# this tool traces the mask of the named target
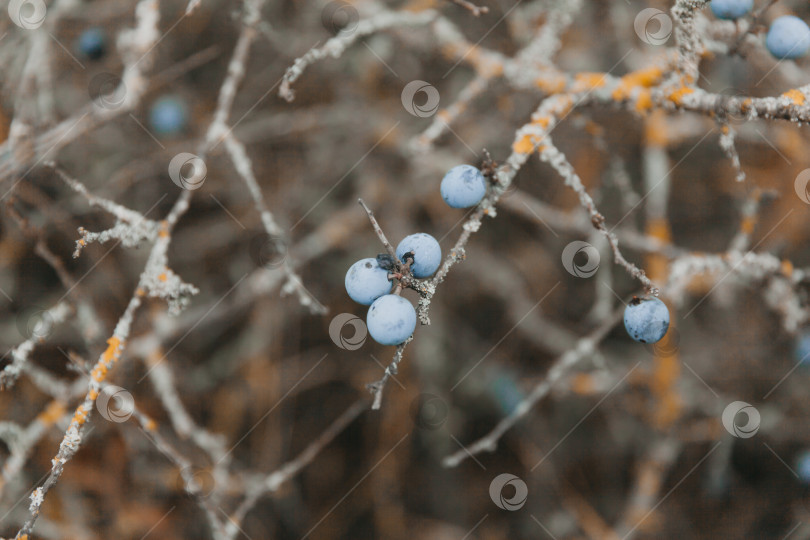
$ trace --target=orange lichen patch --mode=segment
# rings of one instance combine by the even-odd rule
[[[99,394],[99,393],[97,390],[93,389],[89,391],[89,398],[94,401],[96,400]]]
[[[161,273],[158,277],[159,280],[164,282],[167,281],[167,277],[166,273]]]
[[[575,393],[583,395],[588,395],[593,393],[595,385],[592,376],[586,373],[578,373],[572,378],[571,385],[571,390]]]
[[[55,400],[49,403],[49,404],[43,412],[39,414],[37,418],[39,421],[47,426],[53,424],[61,418],[65,411],[65,406],[62,402]]]
[[[685,96],[694,93],[694,89],[686,86],[683,86],[670,93],[668,97],[672,102],[679,106],[682,105],[683,99]]]
[[[71,421],[81,425],[85,423],[88,415],[88,411],[83,404],[77,408],[75,413]]]
[[[662,68],[655,66],[632,72],[622,77],[611,95],[614,100],[621,101],[630,98],[635,88],[649,88],[658,84],[662,79],[664,73]]]
[[[119,349],[122,344],[120,338],[113,336],[107,340],[108,346],[103,355],[103,359],[105,363],[108,363],[115,360],[118,356]]]
[[[543,139],[539,139],[534,135],[525,135],[513,144],[513,151],[522,154],[527,154],[531,153],[535,150],[539,152],[544,149],[544,145],[537,144]]]
[[[440,119],[446,122],[450,121],[450,114],[447,109],[443,109],[438,111],[436,116]]]
[[[667,120],[666,115],[663,110],[657,109],[650,114],[644,125],[645,129],[644,132],[646,145],[654,146],[664,148],[669,144],[670,137],[667,128]]]
[[[745,216],[742,221],[740,225],[740,229],[744,234],[749,235],[753,232],[756,220],[753,216]]]
[[[783,260],[781,263],[781,270],[783,274],[787,277],[791,276],[794,268],[792,262],[788,260]]]
[[[804,105],[806,100],[804,94],[797,89],[792,89],[782,94],[782,97],[786,97],[790,99],[794,104],[799,105]]]
[[[585,131],[591,135],[596,136],[604,136],[604,128],[595,122],[591,121],[588,121],[585,126]]]
[[[77,242],[80,246],[84,246],[86,245],[86,241],[83,237],[81,240],[80,238]]]
[[[551,119],[545,116],[542,116],[532,120],[531,123],[533,125],[538,126],[544,129],[548,128]]]
[[[561,75],[554,75],[547,78],[542,77],[535,80],[535,85],[540,89],[549,94],[556,94],[561,92],[566,89],[567,83],[566,78]]]
[[[135,292],[135,295],[141,297],[145,295],[145,290],[142,288],[138,287]]]
[[[604,73],[592,72],[582,72],[584,73],[579,73],[574,76],[574,83],[572,89],[575,92],[580,92],[593,90],[599,88],[604,87],[606,75]]]
[[[169,224],[167,220],[162,220],[160,223],[160,228],[159,235],[161,238],[165,238],[169,236]]]
[[[95,366],[91,373],[92,378],[96,381],[100,382],[106,378],[107,371],[107,367],[103,364],[99,364]]]
[[[643,88],[638,91],[638,93],[636,97],[635,108],[637,112],[641,113],[645,113],[651,109],[653,105],[651,90]]]
[[[155,431],[157,424],[153,419],[150,418],[145,422],[144,427],[147,431]]]

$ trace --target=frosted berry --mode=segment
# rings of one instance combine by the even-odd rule
[[[477,205],[486,194],[486,181],[481,171],[474,167],[469,165],[458,165],[449,170],[444,177],[441,183],[440,191],[443,199],[450,206],[454,208],[467,208]]]
[[[380,267],[376,259],[372,258],[366,258],[358,261],[353,264],[348,271],[345,277],[345,287],[350,297],[355,301],[363,305],[370,305],[378,298],[390,292],[392,283],[388,278],[388,271]]]
[[[418,278],[424,278],[429,276],[436,272],[441,262],[441,249],[437,240],[429,234],[423,233],[418,233],[407,236],[399,243],[396,249],[396,256],[405,264],[405,256],[408,252],[412,252],[414,260],[410,268],[413,275]]]
[[[631,338],[638,342],[651,344],[657,342],[663,338],[669,328],[670,318],[668,309],[662,301],[656,298],[642,300],[634,298],[626,308],[624,314],[624,325]]]
[[[770,28],[766,38],[766,46],[773,56],[780,59],[795,59],[805,55],[810,47],[810,29],[804,21],[794,16],[783,16],[774,20]]]
[[[753,7],[753,0],[712,0],[710,6],[713,13],[717,18],[724,19],[737,19],[742,17],[749,13]]]
[[[186,105],[179,97],[173,96],[163,96],[153,103],[150,112],[150,124],[153,130],[162,135],[177,135],[185,129],[188,118],[188,113]]]
[[[99,60],[104,54],[106,46],[106,40],[103,30],[99,28],[91,28],[84,31],[80,36],[78,42],[78,51],[85,57],[92,60]]]
[[[368,310],[367,323],[368,332],[374,340],[383,345],[399,345],[408,339],[412,334],[416,325],[416,311],[410,302],[399,295],[387,294],[376,299]]]

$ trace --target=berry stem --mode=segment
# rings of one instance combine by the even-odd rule
[[[362,199],[359,197],[358,202],[366,212],[374,230],[386,250],[394,259],[398,267],[401,265],[401,261],[397,257],[394,249],[388,240],[372,212]]]

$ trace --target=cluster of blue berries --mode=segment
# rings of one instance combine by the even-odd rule
[[[398,265],[389,254],[382,254],[374,258],[361,259],[350,267],[345,277],[345,287],[350,297],[360,304],[370,306],[366,321],[368,332],[374,340],[383,345],[398,345],[406,341],[413,333],[416,323],[416,312],[411,303],[399,295],[401,285],[391,294],[394,278],[400,279],[407,275],[420,279],[432,276],[439,268],[442,258],[441,246],[434,237],[426,233],[415,233],[406,237],[396,246],[395,255],[402,265]],[[441,183],[440,192],[445,202],[452,208],[467,208],[478,204],[486,194],[487,184],[483,173],[471,165],[458,165],[447,172]]]
[[[435,273],[441,261],[441,248],[435,238],[425,233],[415,233],[403,239],[396,248],[396,256],[403,264],[401,268],[395,268],[396,264],[389,255],[385,254],[359,260],[350,267],[345,277],[345,288],[352,299],[362,305],[370,305],[366,321],[368,332],[374,340],[383,345],[398,345],[406,341],[416,328],[416,311],[410,302],[397,294],[390,294],[394,277],[401,277],[403,272],[408,272],[415,277],[420,278],[428,277]]]
[[[765,42],[767,48],[773,56],[779,59],[796,59],[805,55],[810,49],[810,27],[802,20],[794,16],[780,16],[773,21],[767,34]],[[750,13],[753,7],[753,0],[712,0],[710,5],[714,15],[721,19],[735,20],[741,18]]]
[[[670,317],[668,309],[664,303],[659,298],[640,299],[635,296],[625,309],[624,316],[624,323],[626,330],[632,339],[640,343],[653,344],[661,340],[667,333],[670,322]]]

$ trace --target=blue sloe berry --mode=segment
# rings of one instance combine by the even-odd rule
[[[153,103],[150,112],[150,124],[153,130],[162,135],[177,135],[185,129],[188,119],[188,113],[186,103],[177,96],[163,96]]]
[[[751,11],[753,7],[753,0],[712,0],[710,6],[712,11],[715,16],[721,19],[732,19],[730,20],[741,18]]]
[[[350,297],[355,301],[363,305],[370,305],[378,298],[390,292],[392,283],[388,278],[388,271],[380,267],[376,259],[372,258],[365,258],[354,263],[349,269],[345,277],[345,287]]]
[[[486,194],[486,181],[482,172],[478,169],[469,165],[458,165],[449,170],[442,180],[440,190],[442,197],[447,204],[454,208],[467,208],[477,205]]]
[[[798,336],[795,346],[795,361],[806,366],[810,366],[810,331],[805,331],[804,333]]]
[[[806,484],[810,484],[810,450],[803,450],[799,455],[796,461],[796,471],[802,483]]]
[[[441,262],[441,249],[437,240],[429,234],[423,233],[417,233],[408,236],[399,243],[396,249],[396,255],[401,261],[405,262],[404,257],[408,252],[412,252],[414,261],[410,268],[413,275],[418,278],[424,278],[429,276],[436,272]]]
[[[81,54],[87,58],[93,60],[97,60],[101,58],[105,52],[106,42],[104,31],[100,28],[95,27],[85,30],[80,36],[78,42],[78,49]]]
[[[624,325],[631,338],[638,342],[645,343],[655,343],[662,339],[669,329],[670,317],[668,309],[662,301],[656,298],[642,300],[634,298],[626,308],[624,314]]]
[[[804,56],[810,48],[810,29],[804,21],[794,16],[783,16],[774,20],[768,32],[766,39],[766,46],[773,56],[780,59],[795,59]]]
[[[367,327],[369,333],[374,340],[383,345],[399,345],[408,339],[412,334],[416,325],[416,311],[410,302],[400,296],[392,294],[387,294],[376,299],[369,309],[367,316]]]

